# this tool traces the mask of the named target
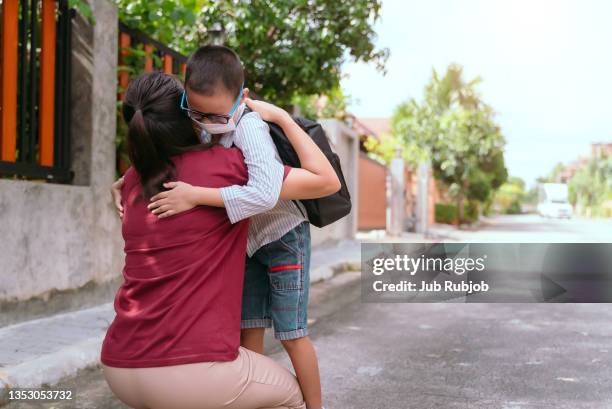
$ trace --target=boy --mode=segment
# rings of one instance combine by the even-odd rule
[[[284,167],[269,134],[269,127],[255,111],[242,115],[248,90],[243,88],[244,72],[239,57],[229,48],[221,46],[205,46],[198,49],[188,60],[185,82],[185,91],[181,106],[200,130],[202,142],[219,143],[226,147],[234,145],[242,151],[248,170],[249,182],[244,186],[232,186],[219,189],[197,188],[201,195],[197,196],[191,186],[178,182],[171,182],[164,185],[172,189],[154,196],[149,208],[160,217],[171,216],[201,204],[225,207],[232,223],[250,217],[250,223],[243,297],[241,345],[262,354],[264,330],[274,324],[275,338],[280,340],[290,357],[303,393],[308,409],[321,409],[321,389],[316,353],[308,336],[307,323],[307,304],[309,285],[310,239],[309,222],[304,218],[305,210],[298,201],[278,200],[284,176]]]

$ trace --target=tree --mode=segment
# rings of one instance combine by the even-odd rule
[[[496,190],[493,196],[493,205],[494,209],[500,212],[508,214],[517,214],[521,212],[522,204],[527,198],[528,194],[525,190],[525,183],[521,178],[515,177],[509,177],[507,181]]]
[[[507,178],[503,152],[505,141],[499,126],[494,119],[494,110],[483,101],[475,88],[480,81],[479,77],[466,83],[463,79],[462,67],[453,64],[449,66],[443,78],[433,69],[432,79],[426,87],[424,101],[420,103],[413,99],[402,104],[397,108],[392,120],[393,132],[400,138],[409,152],[418,152],[417,157],[425,155],[430,159],[435,177],[449,185],[449,192],[457,201],[459,220],[464,221],[464,206],[466,200],[486,201],[493,190],[502,185]]]
[[[562,162],[558,162],[550,172],[547,176],[540,176],[535,180],[539,183],[554,183],[558,181],[560,174],[564,171],[566,167]]]
[[[376,50],[374,45],[375,33],[372,26],[379,19],[381,0],[355,0],[348,2],[332,0],[279,0],[272,2],[260,0],[114,0],[119,7],[120,19],[128,25],[141,30],[187,55],[197,47],[209,41],[207,29],[215,23],[221,23],[227,33],[226,44],[236,50],[244,64],[248,86],[261,96],[275,103],[288,106],[296,95],[310,95],[324,93],[338,87],[341,76],[340,68],[347,56],[355,61],[374,62],[382,72],[389,53],[387,49]]]
[[[579,211],[584,213],[588,216],[603,216],[606,212],[603,208],[604,202],[612,200],[612,156],[604,156],[591,158],[584,166],[577,170],[568,184],[569,195],[569,199],[571,203],[577,206]]]
[[[293,104],[300,109],[300,115],[310,119],[331,118],[335,118],[340,120],[344,120],[347,114],[347,106],[350,102],[350,97],[345,94],[340,87],[336,87],[328,92],[314,95],[300,95],[293,98]]]

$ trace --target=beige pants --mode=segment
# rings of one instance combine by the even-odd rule
[[[240,347],[238,359],[227,362],[208,362],[148,368],[121,368],[102,365],[105,378],[114,394],[127,405],[137,409],[259,409],[270,408],[305,409],[302,393],[294,375],[286,368],[278,364],[268,357]]]

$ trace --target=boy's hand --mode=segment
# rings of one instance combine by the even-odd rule
[[[285,119],[290,118],[289,113],[279,107],[269,103],[262,101],[246,98],[245,102],[250,109],[260,114],[260,115],[264,121],[274,122],[277,123]]]
[[[197,204],[194,198],[194,187],[188,183],[177,181],[179,182],[168,182],[164,183],[164,187],[171,189],[157,194],[151,198],[151,202],[148,206],[149,211],[150,210],[160,218],[168,217],[194,208]]]
[[[123,208],[121,204],[121,188],[124,181],[124,177],[122,176],[116,181],[112,184],[111,189],[111,193],[115,207],[116,207],[118,214],[121,219],[123,218]]]

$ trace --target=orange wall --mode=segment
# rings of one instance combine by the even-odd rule
[[[359,172],[358,183],[358,229],[362,230],[377,229],[386,229],[386,210],[387,206],[386,195],[386,167],[369,158],[365,154],[360,154],[358,167]]]

